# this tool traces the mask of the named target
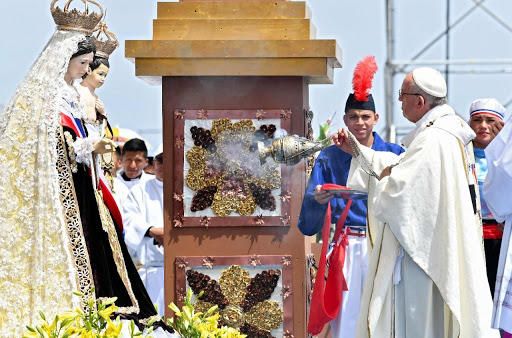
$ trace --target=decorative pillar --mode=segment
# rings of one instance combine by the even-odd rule
[[[260,167],[255,141],[267,142],[283,128],[290,134],[306,135],[308,128],[308,84],[332,83],[333,69],[340,67],[340,52],[335,40],[315,40],[306,2],[254,0],[196,1],[158,2],[158,17],[153,23],[153,40],[126,41],[126,57],[135,59],[136,76],[162,82],[164,155],[165,263],[165,286],[167,302],[182,300],[188,287],[195,291],[206,290],[198,306],[219,305],[224,323],[250,332],[265,332],[277,337],[305,337],[307,302],[306,257],[310,250],[310,241],[302,235],[296,227],[306,181],[304,163],[289,168],[269,162]],[[207,279],[216,287],[208,288],[201,282]]]

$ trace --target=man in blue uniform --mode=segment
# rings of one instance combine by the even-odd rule
[[[348,242],[343,270],[349,291],[344,292],[342,306],[337,318],[331,321],[332,336],[336,338],[350,338],[355,337],[355,330],[359,312],[361,295],[367,268],[366,214],[367,210],[367,200],[354,200],[350,208],[345,224]],[[301,232],[306,235],[313,235],[321,231],[328,203],[331,205],[332,215],[331,223],[335,225],[345,206],[345,201],[330,192],[321,190],[321,185],[329,183],[346,186],[352,156],[333,145],[321,151],[315,162],[304,197],[298,225]],[[356,67],[354,75],[354,93],[350,94],[346,102],[345,109],[344,122],[349,130],[357,139],[360,143],[378,151],[386,151],[401,154],[404,150],[398,145],[385,142],[373,129],[379,118],[372,95],[368,93],[370,88],[357,86],[358,71],[375,61],[367,58]],[[371,78],[365,82],[371,84]]]

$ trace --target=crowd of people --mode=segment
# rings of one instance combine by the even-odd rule
[[[342,287],[331,286],[321,290],[314,289],[312,303],[322,303],[325,311],[310,312],[309,333],[318,334],[326,321],[330,321],[331,335],[338,338],[365,337],[511,337],[512,322],[510,226],[511,204],[508,200],[512,183],[509,122],[505,126],[506,110],[495,98],[477,99],[469,105],[469,120],[465,121],[446,103],[447,89],[445,80],[437,70],[425,67],[415,69],[405,76],[398,96],[404,117],[415,124],[415,128],[401,140],[403,147],[383,142],[373,129],[379,117],[370,91],[372,72],[364,71],[370,61],[366,58],[356,68],[354,75],[354,93],[348,97],[343,118],[347,129],[341,129],[333,137],[334,145],[322,151],[317,158],[305,193],[298,227],[305,235],[312,235],[336,223],[336,232],[329,246],[329,264],[343,264],[343,279],[329,274],[326,279],[338,280]],[[368,193],[367,201],[356,200],[348,202],[346,193],[343,198],[329,188],[330,183]],[[339,289],[344,290],[337,308],[332,300]],[[345,253],[343,261],[334,256],[340,245]],[[361,88],[357,84],[361,77],[367,77],[368,86]],[[339,225],[339,217],[347,212],[349,208],[344,224]],[[334,317],[330,309],[338,309]]]

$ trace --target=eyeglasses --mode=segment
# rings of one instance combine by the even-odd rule
[[[412,93],[402,92],[401,88],[398,92],[398,97],[400,98],[404,95],[409,95],[422,96],[422,94],[418,93]]]

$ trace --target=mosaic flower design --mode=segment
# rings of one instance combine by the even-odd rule
[[[218,119],[213,121],[211,129],[194,126],[190,127],[190,132],[195,145],[185,155],[190,168],[186,176],[186,183],[189,188],[195,191],[189,211],[195,212],[211,208],[216,215],[222,217],[235,212],[243,216],[249,216],[254,214],[257,206],[264,210],[276,210],[276,201],[271,191],[281,187],[281,178],[278,164],[271,161],[261,166],[257,154],[257,141],[270,142],[277,128],[274,124],[262,125],[257,130],[252,120],[243,120],[233,123],[228,119]]]
[[[248,271],[237,265],[233,265],[222,272],[218,282],[206,275],[191,269],[186,272],[188,284],[198,299],[195,306],[198,311],[203,311],[216,304],[219,308],[221,317],[220,322],[224,325],[238,329],[249,337],[265,337],[272,338],[271,331],[280,327],[283,322],[283,311],[279,303],[270,299],[282,274],[279,270],[265,270],[251,278]]]

